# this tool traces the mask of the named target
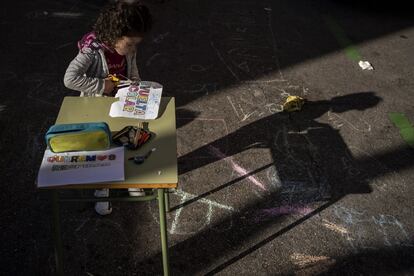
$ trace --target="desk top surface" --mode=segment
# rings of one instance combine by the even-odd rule
[[[173,188],[177,187],[178,178],[177,173],[176,134],[175,99],[170,97],[164,97],[162,98],[157,119],[147,121],[125,118],[113,118],[109,116],[110,105],[117,99],[108,97],[65,97],[61,106],[56,122],[56,124],[92,122],[105,121],[108,125],[113,133],[128,125],[138,125],[139,122],[148,122],[148,127],[151,132],[155,134],[149,141],[140,148],[136,150],[125,149],[125,180],[121,182],[117,182],[94,184],[81,184],[60,186],[55,188],[127,188],[131,187],[140,188]],[[143,155],[153,148],[157,148],[143,164],[137,165],[126,159],[136,155]]]

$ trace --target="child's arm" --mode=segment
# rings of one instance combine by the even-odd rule
[[[105,85],[105,80],[97,77],[87,77],[85,74],[95,59],[95,55],[92,51],[87,49],[79,52],[77,56],[72,60],[67,69],[64,78],[64,83],[67,88],[83,92],[89,96],[101,95],[104,93]]]
[[[137,66],[136,56],[136,52],[132,55],[131,59],[132,59],[130,63],[131,65],[131,70],[129,78],[132,80],[141,81],[141,78],[140,78]]]

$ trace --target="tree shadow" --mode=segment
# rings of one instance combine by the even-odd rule
[[[284,80],[281,70],[317,57],[323,56],[343,48],[379,37],[411,27],[413,23],[412,18],[402,16],[392,11],[388,13],[379,12],[376,8],[382,5],[368,5],[321,0],[308,2],[298,1],[188,1],[184,2],[168,1],[164,3],[152,3],[156,20],[153,31],[143,43],[138,58],[143,78],[157,80],[165,86],[164,93],[169,96],[176,96],[177,106],[183,106],[207,95],[211,96],[220,93],[227,88],[250,81]],[[341,29],[344,37],[338,38],[338,30],[332,30],[326,19],[327,15]],[[405,11],[395,2],[392,6],[398,10]],[[371,57],[382,53],[370,53]],[[357,60],[348,61],[357,64]]]

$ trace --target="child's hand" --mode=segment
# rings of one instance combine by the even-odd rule
[[[106,78],[105,81],[104,86],[104,90],[103,94],[107,96],[113,96],[113,91],[115,90],[116,86],[114,82],[109,78]]]

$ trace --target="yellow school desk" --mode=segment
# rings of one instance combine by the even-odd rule
[[[166,212],[168,208],[168,194],[165,190],[171,188],[176,188],[178,183],[177,168],[176,141],[175,110],[175,100],[171,97],[163,97],[161,101],[158,118],[147,121],[149,130],[155,134],[151,139],[138,150],[131,150],[125,149],[125,180],[120,182],[83,184],[68,185],[48,188],[51,193],[53,210],[55,255],[57,274],[63,275],[62,258],[62,246],[59,217],[59,201],[135,201],[158,200],[160,220],[161,243],[164,275],[169,275],[168,246],[166,224]],[[112,132],[116,132],[128,125],[137,125],[140,120],[124,118],[113,118],[109,116],[110,105],[117,99],[107,97],[65,97],[61,107],[55,124],[94,122],[107,122]],[[141,188],[154,189],[153,194],[140,197],[121,197],[97,198],[91,197],[67,198],[59,198],[59,189],[101,189],[103,188],[115,189],[126,188]],[[152,148],[157,148],[143,164],[137,165],[127,159],[138,154],[142,155]]]

